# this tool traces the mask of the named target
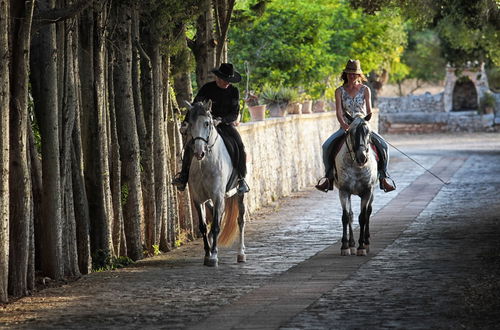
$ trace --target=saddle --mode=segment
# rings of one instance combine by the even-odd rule
[[[233,166],[233,170],[230,178],[227,184],[226,189],[226,193],[233,189],[237,187],[239,177],[237,171],[237,167],[239,162],[240,156],[240,151],[234,137],[221,127],[222,125],[216,126],[216,128],[224,143],[231,159]]]

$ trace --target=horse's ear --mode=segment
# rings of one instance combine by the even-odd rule
[[[344,114],[348,122],[348,124],[351,124],[354,119],[353,118],[349,113],[345,112]]]
[[[369,121],[371,119],[372,115],[372,113],[371,113],[366,116],[364,118],[365,121]]]
[[[213,100],[209,99],[205,102],[205,107],[207,112],[211,112],[212,106],[212,101]]]
[[[192,105],[191,103],[186,100],[184,100],[185,106],[190,110],[191,110],[193,106]]]

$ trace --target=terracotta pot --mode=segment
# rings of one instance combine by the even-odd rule
[[[260,121],[264,120],[265,116],[265,113],[266,105],[258,105],[256,106],[250,106],[248,107],[252,121]]]
[[[302,104],[302,113],[304,114],[308,114],[312,113],[312,100],[307,100],[309,101],[304,101]]]
[[[270,112],[270,116],[273,117],[284,117],[287,113],[287,111],[286,106],[274,105],[269,105],[268,107]]]
[[[302,112],[302,105],[301,103],[293,102],[295,103],[291,103],[287,106],[287,110],[288,114],[301,114]]]
[[[325,101],[319,100],[314,103],[313,110],[315,112],[325,112]]]

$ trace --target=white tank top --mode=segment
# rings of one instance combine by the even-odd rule
[[[357,93],[354,97],[351,97],[347,91],[345,90],[343,86],[340,87],[341,91],[341,95],[342,107],[344,113],[348,113],[349,115],[354,116],[357,114],[362,114],[364,117],[366,114],[366,106],[364,93],[366,86],[363,84]]]

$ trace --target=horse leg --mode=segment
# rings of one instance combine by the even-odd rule
[[[370,223],[370,219],[372,212],[372,204],[374,196],[372,191],[371,193],[367,203],[366,210],[366,216],[365,233],[364,238],[365,246],[367,253],[369,253],[370,237],[370,233],[369,229]]]
[[[361,196],[361,211],[359,217],[360,232],[359,237],[359,246],[357,252],[357,256],[367,256],[367,249],[369,245],[369,218],[372,210],[371,205],[373,198],[373,193],[369,192]]]
[[[205,208],[204,204],[197,203],[193,203],[195,204],[195,208],[198,214],[199,220],[199,229],[201,234],[202,234],[204,246],[205,254],[204,261],[204,265],[207,265],[210,255],[210,245],[208,241],[207,232],[207,227],[205,215]]]
[[[210,234],[212,238],[212,242],[209,260],[207,266],[216,267],[218,266],[218,253],[217,242],[218,236],[220,232],[220,223],[224,208],[224,201],[214,201],[212,226]]]
[[[352,220],[352,216],[351,201],[350,194],[340,189],[339,193],[339,197],[342,207],[343,211],[342,216],[343,232],[342,239],[341,256],[347,256],[351,254],[349,243],[347,236],[347,229],[349,225],[351,237],[352,237],[352,230],[351,226]]]
[[[244,195],[240,195],[242,196],[238,196],[238,201],[239,211],[238,222],[240,234],[239,239],[239,246],[237,258],[237,262],[246,262],[245,248],[244,241],[244,235],[245,221],[244,216],[245,214]]]

